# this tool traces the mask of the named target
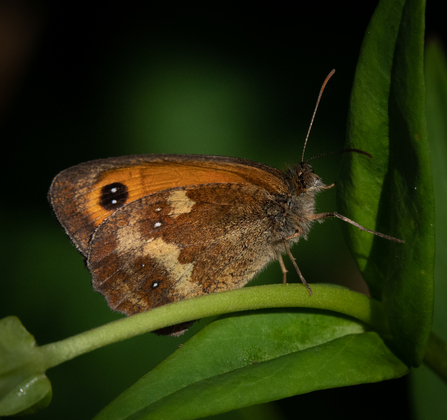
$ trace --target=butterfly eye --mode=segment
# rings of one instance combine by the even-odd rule
[[[100,205],[106,210],[115,210],[121,207],[125,204],[127,200],[129,195],[127,186],[121,183],[112,183],[103,187],[101,191],[100,201]]]

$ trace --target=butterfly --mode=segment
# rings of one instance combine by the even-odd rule
[[[283,252],[289,255],[303,283],[312,295],[312,290],[302,275],[290,250],[292,245],[308,235],[314,221],[332,217],[338,218],[383,238],[397,242],[404,242],[399,239],[370,230],[335,212],[315,213],[315,198],[318,193],[333,186],[326,186],[303,156],[302,162],[284,171],[259,163],[239,158],[218,156],[149,154],[95,160],[77,165],[61,172],[53,180],[49,193],[49,200],[59,221],[85,260],[92,277],[93,288],[104,296],[111,309],[130,315],[190,297],[243,287],[271,261],[279,260],[285,283],[287,271],[282,258]],[[331,72],[321,88],[306,139],[306,144],[320,98]],[[188,325],[183,325],[165,332],[182,333]],[[367,153],[354,149],[347,149],[352,152]]]

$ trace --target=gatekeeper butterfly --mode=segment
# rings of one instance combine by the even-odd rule
[[[59,221],[84,258],[92,276],[94,289],[104,295],[110,307],[129,316],[172,302],[195,296],[242,287],[272,260],[279,260],[285,283],[286,271],[281,255],[285,252],[289,255],[304,285],[312,292],[300,271],[290,251],[291,245],[306,237],[314,221],[335,216],[363,230],[396,242],[403,241],[365,228],[338,213],[315,213],[315,196],[321,191],[332,187],[326,186],[303,157],[301,163],[285,171],[244,159],[216,156],[148,154],[95,160],[75,166],[61,172],[54,178],[49,193],[49,199]],[[303,154],[321,95],[333,71],[326,78],[320,91],[303,150]],[[187,324],[163,332],[184,332]],[[355,149],[344,150],[367,154]]]

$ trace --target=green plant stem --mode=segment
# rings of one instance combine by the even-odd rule
[[[44,370],[106,345],[167,326],[189,321],[227,313],[265,308],[296,307],[314,308],[338,312],[355,318],[369,325],[384,335],[388,329],[382,309],[382,305],[377,301],[361,294],[344,289],[323,285],[312,285],[314,293],[311,297],[302,285],[287,284],[285,285],[272,285],[253,287],[226,292],[217,293],[186,300],[156,308],[150,311],[119,320],[60,341],[36,348],[40,355],[41,364]]]
[[[432,332],[430,335],[428,345],[424,357],[424,362],[441,378],[447,383],[447,343],[445,342]]]

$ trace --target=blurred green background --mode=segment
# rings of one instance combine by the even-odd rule
[[[1,248],[0,318],[16,314],[40,344],[56,341],[119,318],[91,288],[89,272],[52,213],[46,197],[51,180],[61,169],[96,158],[145,153],[184,153],[215,154],[241,157],[281,168],[300,161],[303,143],[321,83],[332,68],[338,70],[325,91],[305,157],[343,148],[349,95],[359,49],[376,1],[316,2],[241,4],[185,2],[181,4],[146,2],[143,6],[132,3],[21,1],[0,1],[0,136],[3,152],[2,165]],[[104,348],[48,371],[53,387],[53,402],[34,419],[88,419],[206,324],[202,320],[181,338],[161,337],[150,334]],[[315,419],[330,416],[334,418],[392,418],[396,414],[388,406],[398,407],[400,418],[410,418],[406,378],[394,381],[315,393],[285,400],[253,414],[251,418],[295,418],[308,415]],[[366,290],[347,252],[336,220],[314,227],[309,240],[292,249],[308,282],[335,282]],[[446,40],[441,2],[432,1],[427,6],[427,32]],[[313,160],[313,168],[328,184],[337,180],[339,155]],[[273,264],[251,284],[282,281],[278,264]],[[318,198],[319,211],[336,210],[333,189]],[[292,268],[288,281],[299,281]],[[248,410],[240,418],[250,418]]]

